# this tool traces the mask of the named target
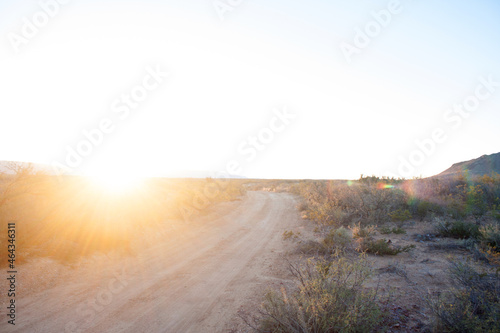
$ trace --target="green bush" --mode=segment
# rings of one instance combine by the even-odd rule
[[[450,270],[450,280],[454,285],[453,289],[443,294],[438,298],[429,300],[430,307],[435,315],[436,323],[436,331],[443,332],[500,332],[500,279],[498,274],[479,273],[472,268],[469,264],[454,262]]]
[[[488,208],[484,192],[480,184],[475,186],[469,186],[467,193],[466,206],[466,213],[473,216],[478,222],[488,210]]]
[[[399,234],[406,234],[406,230],[400,227],[396,227],[392,228],[385,226],[383,226],[377,229],[382,234],[392,234],[390,233]]]
[[[410,214],[409,210],[404,210],[401,208],[398,209],[388,214],[391,218],[392,221],[397,222],[403,222],[408,220],[412,218],[411,213]]]
[[[352,238],[348,230],[342,227],[330,230],[326,236],[320,241],[311,240],[305,241],[301,241],[298,247],[298,252],[311,255],[330,255],[335,253],[338,251],[343,251],[351,244]]]
[[[275,291],[268,292],[260,312],[260,326],[259,331],[288,333],[299,332],[367,332],[376,330],[384,318],[383,313],[380,308],[376,291],[365,289],[363,285],[370,276],[371,272],[366,261],[363,257],[355,261],[350,261],[342,257],[338,257],[333,261],[320,260],[316,261],[309,260],[304,266],[299,267],[291,265],[291,271],[299,283],[298,290],[289,293],[283,286],[279,292]]]
[[[378,230],[381,234],[390,234],[392,233],[392,229],[391,228],[386,226],[381,226],[383,227],[379,227]]]
[[[448,215],[449,213],[453,219],[461,219],[465,218],[467,214],[465,205],[456,198],[451,198],[447,208]]]
[[[459,221],[448,222],[450,221],[442,222],[438,222],[435,227],[440,236],[454,238],[459,239],[478,238],[480,235],[479,226],[475,224],[458,220]]]
[[[427,201],[420,201],[417,206],[416,209],[416,216],[420,219],[418,220],[423,221],[428,214],[430,210],[431,204]]]
[[[396,255],[400,253],[407,252],[416,247],[414,245],[410,245],[402,247],[398,247],[394,246],[388,241],[386,239],[382,239],[374,240],[370,238],[361,238],[357,240],[358,246],[356,249],[360,252],[364,252],[379,255]]]
[[[445,207],[442,206],[436,203],[425,200],[422,200],[413,198],[409,203],[410,211],[413,215],[415,217],[422,221],[431,214],[442,215],[445,213]]]

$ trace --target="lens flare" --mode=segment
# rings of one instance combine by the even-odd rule
[[[394,186],[389,184],[383,183],[378,183],[377,186],[378,189],[389,189],[394,188]]]

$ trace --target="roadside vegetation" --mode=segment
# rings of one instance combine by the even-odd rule
[[[369,278],[371,273],[366,261],[362,257],[358,260],[349,260],[342,256],[336,256],[329,259],[309,259],[304,265],[296,266],[291,264],[290,268],[295,278],[299,281],[298,289],[290,293],[283,287],[279,291],[271,291],[267,293],[260,314],[262,318],[259,330],[266,332],[365,332],[376,327],[380,327],[384,320],[383,309],[376,301],[377,295],[376,291],[364,288],[365,281]]]
[[[451,263],[449,270],[449,275],[452,288],[437,297],[429,299],[429,305],[436,318],[434,330],[440,332],[500,332],[500,278],[497,270],[485,270],[478,272],[470,263],[455,262]]]
[[[49,176],[36,171],[31,166],[21,166],[14,163],[9,165],[11,172],[0,174],[0,244],[6,244],[7,224],[12,221],[16,221],[16,262],[20,263],[28,258],[47,257],[66,263],[71,263],[92,253],[115,251],[131,254],[131,244],[143,235],[148,228],[155,230],[163,227],[172,221],[188,223],[196,216],[204,213],[216,202],[234,200],[245,192],[241,181],[237,180],[148,178],[131,191],[110,193],[86,178],[74,176]],[[4,261],[1,266],[6,265]]]
[[[425,325],[420,323],[418,329],[437,332],[500,332],[500,174],[472,178],[464,174],[457,177],[406,180],[362,176],[358,181],[303,181],[267,182],[264,191],[288,191],[301,197],[297,207],[303,218],[314,223],[314,239],[305,239],[298,232],[286,231],[283,235],[283,240],[294,242],[301,257],[289,267],[297,283],[295,287],[271,291],[265,297],[259,315],[251,326],[258,332],[353,332],[404,331],[402,324],[411,316],[403,306],[387,308],[387,303],[397,304],[399,296],[395,294],[381,293],[377,285],[373,286],[375,273],[371,263],[378,257],[398,257],[405,253],[418,257],[413,251],[438,251],[447,253],[449,268],[439,267],[450,281],[445,289],[429,294],[414,283],[401,261],[393,261],[377,269],[378,274],[394,274],[400,277],[423,303],[429,319]],[[434,261],[428,258],[419,261],[420,273],[429,278],[437,274],[425,265]],[[407,233],[407,227],[418,228],[419,224],[432,226],[423,234]],[[471,262],[464,263],[454,257],[459,254]]]

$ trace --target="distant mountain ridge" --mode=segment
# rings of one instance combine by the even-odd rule
[[[452,177],[460,174],[466,171],[468,172],[469,176],[475,177],[476,176],[490,175],[494,172],[500,174],[500,153],[497,153],[489,155],[482,155],[481,157],[467,161],[456,163],[446,170],[437,175],[432,177],[445,178]]]

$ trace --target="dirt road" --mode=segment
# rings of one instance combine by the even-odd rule
[[[0,327],[1,332],[228,332],[233,328],[243,329],[235,313],[241,308],[254,308],[261,302],[263,292],[269,287],[278,285],[287,276],[281,257],[289,245],[281,239],[283,231],[300,228],[301,221],[295,209],[296,200],[291,194],[260,192],[249,192],[241,200],[219,204],[211,212],[188,223],[182,222],[171,223],[162,230],[137,236],[133,257],[97,257],[73,269],[68,268],[49,261],[28,264],[19,268],[19,295],[17,303],[16,326],[8,325],[4,315]]]

